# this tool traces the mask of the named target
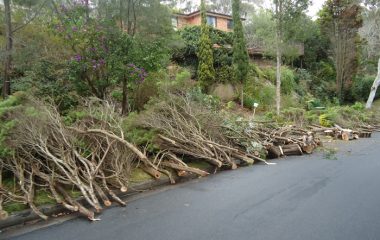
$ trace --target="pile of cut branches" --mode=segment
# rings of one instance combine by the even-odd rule
[[[71,211],[78,211],[92,220],[96,220],[95,213],[115,202],[125,206],[124,201],[118,197],[118,192],[126,192],[129,184],[131,172],[134,168],[139,168],[157,179],[163,174],[168,176],[172,183],[176,183],[174,174],[181,176],[192,174],[204,177],[210,173],[188,165],[189,161],[195,160],[207,162],[216,168],[235,169],[243,165],[249,165],[259,161],[269,164],[264,158],[278,158],[284,156],[312,153],[320,143],[315,133],[330,130],[317,126],[312,126],[306,129],[289,125],[284,126],[271,122],[264,123],[238,117],[210,107],[196,99],[190,94],[179,91],[175,93],[168,93],[152,102],[148,107],[133,120],[134,124],[125,130],[125,120],[108,102],[95,99],[90,99],[83,104],[83,115],[69,125],[65,124],[62,117],[53,106],[24,96],[22,104],[15,104],[5,109],[0,104],[0,122],[5,126],[0,133],[0,173],[11,174],[17,180],[11,189],[2,185],[0,176],[0,219],[6,217],[2,204],[10,201],[28,204],[32,210],[42,218],[47,218],[35,204],[35,193],[37,189],[43,189],[58,203]],[[133,137],[128,136],[128,131],[133,131],[136,127],[153,135],[149,142],[133,144]],[[371,133],[375,128],[362,124],[359,135],[367,132]],[[71,189],[78,190],[83,198],[79,201],[70,194]],[[345,129],[335,126],[334,130],[343,134]],[[150,143],[155,148],[147,148]]]
[[[259,160],[266,161],[256,156],[248,153],[244,150],[231,144],[231,141],[224,135],[222,126],[223,118],[216,112],[211,111],[206,107],[192,100],[189,95],[173,95],[169,96],[167,100],[158,102],[149,108],[149,109],[139,116],[138,121],[140,127],[156,130],[158,133],[155,142],[159,147],[160,151],[156,155],[156,159],[159,159],[161,165],[167,166],[177,164],[178,159],[198,159],[209,163],[219,168],[222,167],[236,169],[239,164],[253,164],[254,160]]]
[[[116,188],[124,193],[127,189],[130,171],[134,161],[138,160],[144,164],[151,165],[146,155],[133,145],[125,140],[121,127],[121,118],[117,115],[112,107],[103,102],[93,102],[88,104],[88,116],[78,121],[73,127],[68,127],[64,124],[60,115],[53,106],[28,98],[23,104],[10,110],[1,116],[3,121],[10,120],[15,121],[13,125],[9,130],[3,145],[7,146],[9,154],[2,156],[2,166],[6,172],[11,172],[17,180],[16,190],[7,189],[2,185],[0,191],[2,199],[11,200],[17,202],[27,203],[33,211],[44,219],[48,218],[34,205],[36,188],[44,188],[55,201],[71,211],[79,211],[90,219],[95,221],[95,215],[91,208],[98,212],[102,210],[103,206],[111,206],[111,200],[125,206],[125,202],[120,199],[114,191]],[[85,205],[70,196],[69,191],[73,187],[79,190],[84,199]]]

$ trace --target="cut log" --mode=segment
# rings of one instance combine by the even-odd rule
[[[285,156],[298,155],[303,155],[303,152],[301,148],[298,144],[288,144],[290,145],[286,145],[282,146],[283,153]]]
[[[360,133],[358,134],[360,138],[370,138],[372,133],[371,132],[361,131],[362,132],[358,132]]]
[[[338,125],[335,124],[334,126],[340,131],[341,137],[342,140],[347,141],[354,139],[353,132],[353,130],[349,129],[344,129]]]
[[[187,176],[189,174],[185,171],[183,170],[178,170],[177,173],[178,176],[181,177]]]
[[[313,152],[315,148],[315,145],[313,144],[310,145],[302,146],[303,153],[304,152],[308,154],[314,153]]]
[[[143,171],[147,173],[156,179],[160,179],[161,175],[161,173],[157,170],[151,167],[143,165],[140,166],[140,167]]]
[[[6,211],[2,210],[0,210],[0,221],[7,219],[9,215],[8,214]]]
[[[274,145],[270,146],[267,150],[268,150],[268,157],[272,159],[275,158],[279,158],[285,155],[284,154],[284,153],[281,146],[275,146]]]

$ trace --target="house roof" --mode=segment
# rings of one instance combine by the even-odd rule
[[[211,11],[206,11],[207,15],[209,15],[223,18],[227,19],[231,19],[232,21],[233,17],[230,15],[224,14]],[[177,16],[180,16],[186,18],[190,18],[201,14],[201,11],[199,10],[186,14],[180,13],[176,13],[173,15]],[[245,20],[245,18],[240,18],[243,20]]]

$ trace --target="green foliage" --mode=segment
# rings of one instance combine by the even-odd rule
[[[123,127],[123,131],[126,139],[132,143],[138,146],[142,146],[147,148],[147,151],[151,152],[155,152],[158,148],[159,147],[154,144],[154,139],[156,138],[156,134],[153,130],[149,130],[138,127],[139,125],[139,116],[137,113],[133,112],[134,113],[129,114],[127,118],[125,118],[125,119],[122,126]]]
[[[323,112],[319,117],[319,123],[323,126],[329,127],[335,124],[345,127],[349,128],[353,128],[361,123],[370,123],[373,121],[374,117],[373,113],[366,111],[363,103],[358,102],[351,106],[345,105],[347,106],[336,106],[330,107],[323,111]]]
[[[56,60],[43,60],[38,61],[33,64],[33,70],[29,70],[25,72],[23,77],[16,79],[13,85],[13,91],[24,91],[41,97],[41,99],[48,100],[53,100],[53,101],[61,112],[66,112],[78,105],[79,101],[79,96],[76,94],[74,86],[68,79],[68,73],[66,70],[67,65]]]
[[[286,67],[283,67],[281,71],[281,90],[283,94],[289,94],[293,92],[296,88],[295,76],[293,71],[290,69]]]
[[[353,101],[366,101],[368,98],[373,82],[376,76],[366,75],[363,76],[359,75],[354,78],[350,92]],[[380,95],[380,91],[377,91],[376,94],[375,98],[378,98]]]
[[[215,79],[215,75],[214,64],[213,56],[212,43],[209,36],[209,27],[206,21],[206,12],[204,0],[201,0],[201,13],[202,17],[201,32],[201,36],[199,40],[199,45],[197,53],[198,59],[198,80],[201,86],[205,89],[213,83]]]
[[[6,143],[9,132],[17,123],[17,119],[10,119],[7,117],[9,113],[20,107],[23,102],[25,101],[26,97],[25,93],[19,92],[18,92],[6,99],[7,100],[0,101],[0,157],[4,157],[8,156],[12,154],[12,150],[8,148],[7,144]]]
[[[173,58],[176,62],[182,64],[180,65],[192,66],[196,67],[198,63],[197,54],[199,46],[199,42],[201,35],[201,26],[187,26],[184,28],[179,30],[178,33],[185,45],[174,50],[173,54]],[[217,68],[227,65],[231,65],[232,61],[232,51],[226,46],[232,46],[233,42],[233,37],[232,33],[219,30],[215,28],[209,28],[209,35],[212,45],[218,45],[220,48],[213,48],[214,66]]]
[[[346,95],[349,89],[351,81],[356,74],[358,69],[359,57],[359,49],[361,44],[359,33],[359,29],[363,26],[362,9],[363,9],[360,5],[360,1],[353,0],[343,1],[327,0],[322,9],[319,13],[319,17],[318,21],[321,27],[322,33],[329,37],[332,57],[336,71],[335,81],[336,83],[336,89],[335,96],[339,98],[340,102],[346,100]]]
[[[276,79],[276,69],[273,67],[265,67],[267,68],[263,68],[262,70],[264,78],[270,81],[274,84]]]
[[[363,103],[359,102],[355,102],[355,104],[351,106],[354,110],[359,111],[364,111],[365,107],[365,105]]]
[[[307,110],[312,110],[319,107],[322,107],[322,104],[320,100],[316,98],[312,98],[312,99],[306,101],[306,106]]]
[[[236,108],[237,104],[233,101],[229,101],[226,105],[226,107],[228,110],[232,110]]]
[[[88,113],[86,111],[80,110],[73,110],[69,112],[64,116],[64,120],[65,124],[70,125],[71,125],[79,120],[83,119],[84,117],[88,116]]]
[[[318,112],[312,111],[306,111],[305,116],[306,121],[311,124],[319,124],[319,117]]]
[[[208,109],[214,111],[218,110],[221,106],[221,102],[219,98],[215,96],[210,95],[203,93],[202,89],[200,87],[196,87],[194,88],[193,88],[187,93],[191,100],[195,101],[195,102],[199,103],[204,106]]]
[[[256,77],[260,79],[264,79],[268,77],[267,76],[263,69],[262,69],[258,66],[255,64],[250,64],[250,75]]]
[[[15,202],[12,202],[4,204],[4,210],[10,214],[17,212],[19,212],[28,208],[27,204],[19,203]]]
[[[258,102],[252,97],[248,95],[244,95],[244,99],[243,104],[244,102],[244,107],[245,107],[249,109],[253,109],[254,107],[254,103]]]
[[[305,122],[305,120],[306,110],[299,108],[289,107],[291,108],[287,108],[281,111],[281,115],[284,117],[285,121],[292,123],[297,123],[301,124]]]
[[[233,58],[234,76],[237,81],[243,83],[246,79],[249,69],[249,60],[246,41],[244,36],[243,27],[240,14],[240,0],[233,0],[232,9],[233,18],[234,26],[234,33],[233,54]]]
[[[255,65],[251,63],[249,74],[246,81],[244,85],[245,94],[256,100],[259,105],[259,109],[269,109],[274,104],[275,98],[275,87],[270,81],[268,76],[273,68],[264,68],[262,69]]]
[[[232,66],[231,66],[226,65],[216,69],[216,73],[215,78],[216,82],[221,83],[229,83],[234,82],[233,75],[234,74],[233,71],[234,70]]]
[[[330,127],[334,124],[334,120],[336,117],[336,113],[330,112],[328,113],[326,113],[319,116],[319,124],[322,126],[326,127]]]
[[[176,92],[178,91],[185,92],[192,88],[193,86],[192,82],[191,81],[191,73],[186,69],[174,66],[169,72],[169,74],[164,71],[162,71],[156,72],[152,78],[153,79],[157,82],[157,87],[159,95],[164,95],[169,92]]]
[[[287,108],[298,108],[302,107],[301,101],[300,97],[296,94],[294,93],[290,93],[292,94],[287,94],[282,96],[282,106],[284,109]]]
[[[38,206],[40,206],[48,204],[53,204],[57,202],[49,195],[49,192],[48,192],[43,189],[38,189],[35,194],[35,196],[34,203]]]
[[[130,179],[131,183],[137,183],[152,180],[153,178],[153,177],[144,171],[140,168],[134,168],[131,173]]]

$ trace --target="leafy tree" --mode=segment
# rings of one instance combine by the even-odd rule
[[[281,74],[282,56],[283,52],[282,51],[284,39],[284,30],[287,25],[292,23],[296,19],[307,9],[310,0],[273,0],[274,6],[275,6],[274,11],[274,16],[276,24],[276,58],[276,110],[277,114],[280,114],[281,102]]]
[[[214,64],[213,56],[213,52],[212,45],[209,34],[209,28],[211,28],[207,25],[206,14],[206,9],[204,0],[201,0],[201,14],[202,18],[201,29],[201,36],[199,40],[198,54],[198,79],[202,87],[205,88],[213,83],[215,78],[215,72],[213,64]]]
[[[249,66],[249,60],[246,43],[243,30],[243,27],[240,15],[240,0],[233,0],[233,11],[234,33],[233,56],[234,76],[236,80],[242,83],[241,104],[243,107],[244,103],[244,89],[243,91],[244,82],[247,77]]]
[[[328,0],[320,13],[320,19],[319,19],[322,30],[330,39],[332,53],[336,70],[336,89],[338,98],[342,101],[344,100],[344,95],[346,89],[347,91],[357,71],[358,65],[358,57],[359,37],[358,33],[359,29],[362,25],[361,9],[359,0]]]
[[[58,35],[66,40],[67,44],[73,49],[74,54],[69,62],[69,70],[71,79],[78,92],[82,94],[91,94],[103,99],[110,95],[112,91],[121,91],[120,98],[122,109],[122,114],[127,114],[130,108],[129,99],[129,92],[134,90],[136,86],[143,81],[148,71],[155,71],[166,63],[168,59],[168,49],[166,44],[157,37],[148,38],[143,36],[139,29],[137,20],[133,23],[127,23],[127,31],[122,31],[115,22],[115,20],[87,18],[87,6],[84,4],[77,4],[71,7],[64,5],[61,6],[60,18],[56,20],[54,27]]]
[[[199,40],[201,36],[201,26],[187,26],[184,28],[177,31],[180,37],[180,41],[178,41],[183,43],[179,44],[177,48],[173,49],[173,59],[179,64],[191,67],[197,68],[198,64],[198,60],[197,55],[199,44]],[[231,66],[232,62],[232,53],[231,49],[226,46],[233,46],[233,32],[228,32],[222,31],[215,28],[209,28],[209,35],[212,45],[218,45],[219,47],[213,49],[214,54],[213,58],[214,62],[214,67],[219,68],[225,66]]]
[[[380,2],[372,0],[368,0],[364,2],[366,7],[364,10],[363,17],[363,25],[360,31],[360,35],[365,39],[367,44],[364,46],[365,51],[365,55],[369,63],[374,59],[378,58],[378,72],[376,77],[372,85],[369,96],[367,100],[366,107],[367,109],[371,108],[374,99],[376,95],[377,89],[380,84],[380,54],[378,50],[380,46]]]

